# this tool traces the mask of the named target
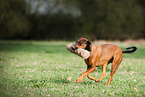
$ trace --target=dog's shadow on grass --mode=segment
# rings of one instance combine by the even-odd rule
[[[50,80],[50,82],[55,83],[62,84],[60,83],[64,84],[68,84],[72,82],[71,81],[67,81],[67,79],[53,79],[55,80]]]
[[[45,87],[49,84],[56,84],[57,86],[57,84],[61,85],[59,84],[64,85],[70,85],[68,84],[77,85],[95,85],[93,84],[100,85],[104,85],[104,81],[102,82],[96,82],[92,80],[86,80],[79,83],[78,83],[74,81],[69,81],[66,79],[58,79],[44,80],[45,79],[42,80],[35,79],[27,81],[27,84],[31,85],[33,87],[42,88],[40,87]]]
[[[76,85],[90,85],[94,84],[93,85],[95,84],[100,85],[98,84],[103,85],[104,85],[104,81],[100,82],[96,82],[92,80],[83,81],[79,83],[78,83],[75,81],[68,81],[65,79],[57,79],[59,80],[55,79],[57,80],[49,81],[50,83],[61,84],[67,85],[71,84]]]

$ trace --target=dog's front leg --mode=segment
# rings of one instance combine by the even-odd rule
[[[89,74],[91,73],[88,73],[87,77],[92,80],[96,80],[97,79]]]
[[[103,65],[102,69],[103,71],[102,75],[98,80],[97,78],[96,82],[100,82],[106,75],[106,69],[108,62],[107,63]]]
[[[94,71],[95,71],[95,66],[92,67],[88,69],[87,68],[87,72],[86,70],[77,80],[77,83],[81,82],[84,77],[90,73]]]

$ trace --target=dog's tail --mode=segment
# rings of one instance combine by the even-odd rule
[[[137,49],[137,47],[133,46],[126,48],[128,50],[122,50],[123,53],[132,53],[136,51]]]

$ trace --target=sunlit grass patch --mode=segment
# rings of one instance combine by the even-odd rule
[[[144,85],[145,81],[145,70],[144,72],[145,64],[144,66],[145,60],[145,55],[144,57],[145,51],[144,52],[145,46],[141,45],[137,45],[139,50],[133,54],[124,54],[124,58],[118,69],[114,75],[113,80],[110,85],[106,87],[105,85],[109,79],[111,70],[111,64],[108,65],[107,70],[107,76],[99,83],[94,82],[96,81],[89,80],[86,76],[81,83],[76,83],[76,79],[86,70],[86,65],[83,60],[83,59],[74,54],[70,53],[66,50],[66,45],[69,42],[64,42],[44,41],[46,42],[40,41],[39,42],[33,41],[10,41],[8,42],[0,42],[0,81],[0,96],[9,96],[13,97],[28,96],[48,96],[52,97],[61,96],[72,96],[76,97],[85,96],[93,97],[100,96],[130,96],[130,97],[134,96],[145,96],[145,89]],[[98,67],[91,75],[97,78],[101,77],[102,71],[102,67]],[[125,49],[127,45],[122,45],[120,48]]]

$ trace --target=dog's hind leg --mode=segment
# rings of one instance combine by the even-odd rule
[[[118,67],[121,62],[123,58],[122,53],[119,53],[115,55],[113,61],[112,66],[111,73],[108,83],[107,82],[106,86],[109,85],[113,78],[113,76]]]

